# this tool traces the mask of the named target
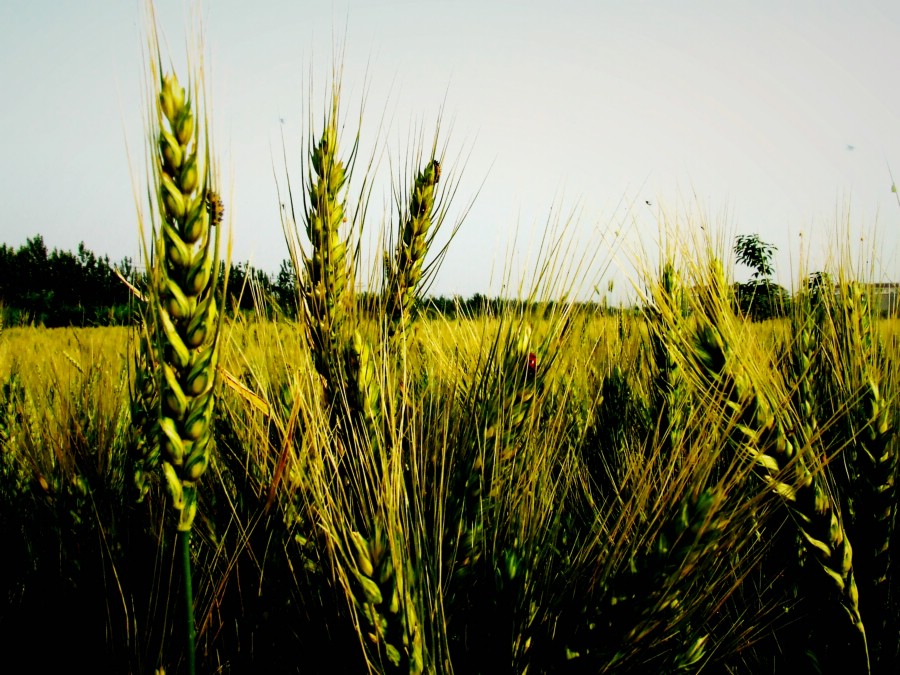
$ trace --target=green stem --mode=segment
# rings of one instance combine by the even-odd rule
[[[196,639],[196,631],[194,618],[190,550],[191,530],[179,531],[179,538],[181,543],[185,597],[186,620],[187,626],[187,644],[188,674],[195,675],[196,670],[195,663]]]

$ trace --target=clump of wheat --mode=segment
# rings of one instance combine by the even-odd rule
[[[536,393],[537,357],[531,350],[531,328],[528,324],[509,329],[503,354],[495,354],[494,373],[489,373],[480,385],[487,388],[478,394],[484,397],[483,426],[469,451],[459,458],[460,463],[454,472],[459,482],[452,491],[451,521],[457,529],[455,533],[458,543],[456,574],[466,577],[477,566],[483,554],[486,534],[501,489],[507,487],[516,451],[524,441],[524,434],[529,412]],[[499,348],[503,344],[499,337],[495,347]]]
[[[11,504],[17,503],[25,492],[30,478],[29,472],[21,455],[21,449],[24,445],[22,437],[24,419],[26,415],[26,394],[18,373],[14,370],[3,383],[0,393],[0,476],[2,476],[3,487],[0,491]]]
[[[330,430],[313,440],[322,456],[322,484],[315,481],[309,490],[309,517],[331,536],[328,561],[346,596],[369,665],[380,672],[422,672],[431,661],[431,641],[420,621],[423,604],[421,561],[424,547],[417,524],[423,516],[412,489],[419,463],[412,422],[417,408],[407,397],[407,372],[391,356],[405,355],[414,302],[427,250],[439,164],[431,161],[420,173],[411,196],[409,216],[403,223],[395,264],[385,272],[379,331],[372,334],[356,301],[354,284],[358,247],[351,246],[358,222],[347,225],[346,189],[350,171],[340,159],[338,125],[339,87],[335,88],[323,129],[309,149],[308,168],[304,177],[304,212],[302,217],[309,250],[298,251],[296,230],[284,227],[298,267],[302,260],[300,297],[307,342],[324,399]],[[346,166],[352,167],[354,148]]]
[[[709,636],[702,628],[703,617],[695,618],[696,600],[688,595],[697,592],[700,577],[698,569],[707,569],[728,523],[722,512],[723,496],[711,488],[698,493],[685,495],[655,533],[646,549],[633,552],[626,569],[605,581],[602,605],[584,608],[585,615],[574,634],[560,637],[566,642],[567,666],[578,672],[612,672],[643,668],[652,652],[663,649],[672,668],[678,670],[696,668],[704,659]]]
[[[889,577],[891,540],[894,535],[897,493],[895,483],[897,460],[892,406],[885,370],[882,344],[874,327],[875,321],[867,292],[861,283],[846,280],[838,285],[826,306],[831,329],[822,339],[823,359],[829,359],[829,367],[820,366],[819,375],[823,390],[833,395],[828,402],[829,412],[843,421],[826,435],[833,446],[843,445],[847,470],[839,473],[838,478],[850,516],[850,523],[858,549],[857,561],[860,572],[860,592],[872,636],[876,665],[883,667],[884,645],[891,641],[891,627],[897,624],[890,606]]]
[[[694,349],[700,373],[726,397],[726,411],[734,417],[730,441],[734,448],[751,462],[757,473],[790,510],[809,556],[814,561],[823,581],[837,599],[864,646],[866,664],[868,659],[851,547],[839,509],[821,468],[821,459],[815,452],[815,440],[804,436],[802,428],[768,399],[767,394],[745,364],[740,361],[732,348],[733,320],[725,302],[725,286],[720,266],[715,266],[711,276],[704,317],[695,328]]]

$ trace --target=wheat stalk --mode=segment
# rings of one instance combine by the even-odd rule
[[[220,316],[217,305],[218,256],[222,214],[221,199],[213,192],[209,136],[204,124],[206,111],[194,109],[202,78],[187,92],[173,73],[164,74],[156,35],[151,27],[151,51],[155,51],[155,59],[150,59],[154,108],[152,114],[152,163],[155,182],[151,207],[158,215],[159,223],[154,226],[150,263],[149,314],[153,320],[147,327],[147,335],[157,352],[144,365],[157,368],[155,387],[159,397],[159,451],[163,480],[178,516],[177,528],[184,585],[188,672],[196,672],[196,636],[191,569],[191,531],[197,511],[197,483],[209,466],[213,444],[213,419],[219,347]],[[151,457],[155,449],[151,446],[144,459]],[[151,4],[150,18],[156,28]]]

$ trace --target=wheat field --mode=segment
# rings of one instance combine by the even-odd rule
[[[201,70],[179,78],[167,69],[150,30],[148,202],[139,217],[147,274],[133,282],[140,321],[128,329],[0,328],[0,528],[6,562],[0,623],[0,645],[41,672],[82,665],[109,672],[283,672],[362,673],[833,672],[840,663],[851,672],[895,673],[900,667],[900,588],[891,568],[897,528],[898,323],[876,310],[868,279],[842,258],[829,271],[802,279],[784,317],[760,323],[740,313],[722,251],[673,239],[643,276],[640,307],[625,311],[566,301],[553,290],[570,283],[558,248],[518,301],[451,318],[422,311],[423,294],[436,271],[456,186],[440,133],[410,149],[376,270],[364,269],[359,252],[365,210],[353,202],[351,184],[367,167],[355,156],[360,142],[342,123],[339,77],[309,130],[302,179],[293,186],[282,223],[297,279],[298,322],[228,313],[215,270],[228,258],[226,201],[220,192]]]
[[[406,374],[373,356],[381,419],[344,439],[327,401],[301,324],[248,321],[225,324],[211,474],[200,483],[192,544],[198,660],[210,671],[416,672],[777,671],[787,667],[825,670],[834,659],[889,673],[897,662],[896,587],[889,568],[895,546],[896,340],[894,322],[874,319],[863,329],[831,304],[820,335],[801,316],[776,324],[751,324],[718,307],[716,316],[667,317],[661,298],[660,311],[643,317],[575,316],[526,324],[517,316],[418,321],[407,343]],[[6,329],[1,335],[3,524],[11,573],[5,576],[4,641],[14,654],[60,640],[71,648],[59,662],[101,664],[137,673],[185,668],[173,515],[162,477],[150,477],[143,501],[134,479],[137,432],[130,402],[134,379],[134,331],[119,329]]]

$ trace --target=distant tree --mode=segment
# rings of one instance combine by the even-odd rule
[[[27,240],[25,244],[16,253],[16,266],[18,273],[13,283],[13,299],[35,323],[44,323],[49,315],[53,299],[53,293],[49,271],[48,258],[48,252],[42,236],[38,235]]]
[[[752,269],[753,273],[749,282],[735,284],[735,299],[739,312],[756,320],[762,320],[784,315],[789,298],[789,294],[786,289],[772,282],[770,278],[774,272],[773,258],[776,247],[761,240],[757,234],[750,235],[737,235],[733,250],[738,262]]]
[[[298,313],[298,285],[296,273],[292,262],[288,259],[283,259],[281,264],[273,286],[273,292],[275,299],[281,310],[285,315],[291,318],[296,318]]]
[[[474,295],[466,300],[465,305],[466,313],[470,316],[481,316],[487,313],[489,308],[489,299],[481,294],[476,292]]]
[[[426,307],[428,312],[433,315],[441,315],[449,319],[456,318],[461,304],[465,302],[461,300],[458,296],[450,298],[443,296],[429,298],[426,303]]]
[[[734,251],[738,261],[754,270],[751,279],[755,280],[769,277],[775,272],[772,263],[774,253],[777,249],[775,246],[761,241],[757,234],[750,235],[738,235],[735,240]]]

